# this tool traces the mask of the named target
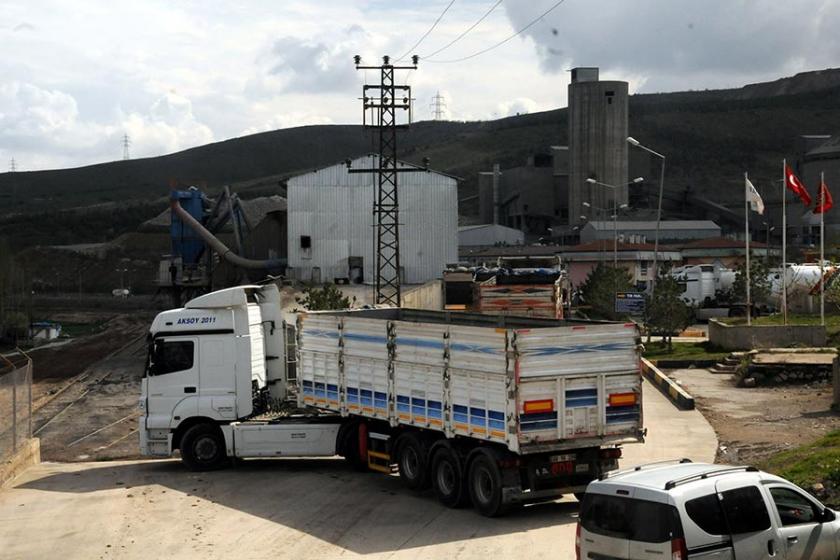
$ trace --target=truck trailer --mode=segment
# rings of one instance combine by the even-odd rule
[[[299,313],[294,326],[284,322],[276,285],[233,287],[193,298],[183,308],[160,312],[150,327],[148,361],[141,388],[139,428],[142,455],[168,457],[177,450],[186,466],[194,470],[218,469],[234,459],[261,457],[344,457],[355,469],[397,474],[411,490],[432,489],[444,506],[457,507],[471,503],[481,515],[496,516],[515,505],[555,499],[564,494],[580,494],[589,482],[617,466],[622,445],[644,440],[638,328],[635,323],[607,323],[390,308]]]

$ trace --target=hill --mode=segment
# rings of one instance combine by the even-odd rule
[[[219,142],[159,157],[119,161],[71,169],[0,174],[0,235],[14,238],[23,246],[48,237],[52,225],[65,224],[60,241],[67,243],[97,242],[131,229],[160,211],[171,181],[205,185],[211,192],[228,183],[244,197],[274,194],[281,179],[372,150],[370,135],[357,125],[322,125],[279,130]],[[747,169],[757,184],[775,178],[781,157],[796,157],[798,135],[840,132],[840,69],[828,69],[734,89],[635,95],[630,98],[630,133],[668,156],[667,189],[698,188],[722,203],[736,203],[740,196],[739,177]],[[402,158],[417,162],[429,156],[433,168],[462,177],[462,197],[474,192],[478,171],[489,169],[495,161],[507,166],[520,164],[527,156],[550,145],[567,143],[567,109],[556,110],[479,122],[419,122],[399,139]],[[86,226],[75,229],[77,210],[68,215],[62,210],[84,208]],[[120,209],[121,223],[116,222],[114,208]]]

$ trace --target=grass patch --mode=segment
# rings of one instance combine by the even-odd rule
[[[775,454],[758,467],[764,470],[768,471],[790,480],[796,484],[805,488],[815,483],[819,482],[834,488],[840,488],[840,429],[829,433],[815,442]]]
[[[673,343],[673,350],[669,353],[667,344],[652,341],[650,344],[645,344],[645,350],[642,355],[648,359],[655,360],[659,359],[668,360],[709,360],[718,361],[727,356],[730,352],[721,349],[707,342],[687,343]]]
[[[83,323],[61,322],[62,331],[61,332],[62,337],[79,337],[97,333],[102,331],[107,321],[95,321],[97,322]]]

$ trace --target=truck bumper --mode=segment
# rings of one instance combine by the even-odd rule
[[[148,430],[146,427],[146,416],[141,416],[138,421],[138,425],[140,437],[140,452],[143,456],[166,457],[170,457],[172,453],[172,433],[168,430]]]

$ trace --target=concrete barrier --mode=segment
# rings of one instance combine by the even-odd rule
[[[37,438],[30,438],[24,442],[14,455],[2,463],[0,463],[0,490],[10,484],[18,476],[30,467],[40,463],[40,440]]]
[[[695,406],[694,398],[675,382],[669,378],[648,360],[642,357],[641,364],[642,372],[676,407],[682,410],[693,410]]]
[[[748,350],[762,348],[775,348],[795,346],[822,347],[826,345],[826,330],[824,326],[816,325],[730,325],[714,319],[709,319],[709,344],[728,350]]]
[[[430,310],[443,310],[443,298],[442,285],[440,280],[432,280],[422,285],[406,289],[401,295],[401,307],[408,308]]]

